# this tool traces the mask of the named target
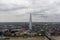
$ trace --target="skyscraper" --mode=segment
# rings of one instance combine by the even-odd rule
[[[29,30],[32,30],[32,14],[30,13],[29,25]]]

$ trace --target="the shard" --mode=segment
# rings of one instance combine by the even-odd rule
[[[30,13],[29,25],[29,30],[32,30],[32,14]]]

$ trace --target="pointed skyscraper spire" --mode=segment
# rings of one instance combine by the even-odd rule
[[[29,30],[32,30],[32,16],[30,12],[30,16],[29,25]]]

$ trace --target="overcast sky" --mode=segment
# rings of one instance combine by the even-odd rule
[[[0,22],[28,22],[29,20],[29,13],[32,13],[32,18],[33,22],[60,22],[60,0],[0,0]]]

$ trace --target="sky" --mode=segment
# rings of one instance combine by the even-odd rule
[[[29,20],[29,15],[31,12],[32,16],[32,21],[35,22],[60,22],[60,0],[0,0],[0,22],[28,22]]]

